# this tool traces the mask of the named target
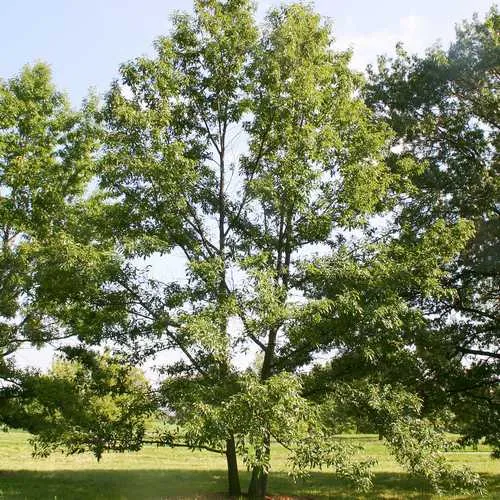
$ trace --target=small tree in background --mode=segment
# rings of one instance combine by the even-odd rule
[[[62,449],[69,454],[82,453],[89,450],[99,461],[106,450],[121,451],[135,451],[142,447],[145,436],[147,419],[151,416],[155,407],[149,383],[141,371],[106,353],[101,355],[79,348],[65,348],[65,357],[55,361],[51,369],[47,374],[23,377],[23,396],[15,400],[18,405],[17,418],[21,420],[22,426],[36,436],[31,440],[34,447],[34,455],[44,457],[54,451]]]

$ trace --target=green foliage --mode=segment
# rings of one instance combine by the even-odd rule
[[[442,454],[436,450],[443,449],[446,445],[446,439],[443,435],[437,434],[433,425],[425,420],[409,420],[402,420],[394,422],[388,431],[388,445],[399,462],[406,466],[410,473],[423,477],[428,481],[435,492],[453,491],[462,493],[473,492],[480,494],[484,493],[484,483],[478,474],[474,473],[468,468],[454,469]]]
[[[0,378],[3,382],[1,402],[12,395],[12,384],[18,382],[20,375],[7,357],[25,343],[40,346],[48,341],[66,337],[65,322],[69,308],[75,310],[74,302],[96,294],[100,277],[108,274],[116,259],[106,249],[104,240],[96,238],[93,218],[97,209],[96,202],[87,195],[86,191],[95,172],[94,155],[99,134],[94,118],[96,103],[92,96],[79,111],[71,110],[65,95],[57,91],[52,83],[49,67],[39,63],[23,68],[18,76],[0,82],[0,360]]]
[[[424,303],[431,298],[447,297],[451,291],[444,285],[448,272],[440,266],[450,260],[465,244],[472,232],[470,224],[465,221],[447,227],[443,221],[439,221],[417,237],[407,234],[351,249],[342,244],[332,256],[316,259],[303,264],[303,273],[299,281],[311,300],[296,309],[295,317],[289,326],[290,344],[281,350],[280,362],[284,366],[311,362],[318,351],[337,349],[337,355],[332,355],[333,363],[340,366],[350,358],[359,357],[360,363],[366,363],[362,373],[357,369],[351,376],[362,376],[378,364],[389,373],[396,368],[394,359],[388,362],[389,357],[401,357],[405,365],[409,352],[405,349],[416,345],[427,320],[420,310],[414,307],[415,302]],[[398,364],[410,379],[415,374],[408,372],[409,367]]]
[[[421,403],[414,395],[409,394],[397,387],[390,386],[381,388],[370,388],[364,392],[365,403],[371,411],[376,413],[376,418],[386,437],[388,446],[398,461],[406,467],[410,473],[425,477],[435,492],[440,493],[444,491],[471,491],[483,494],[484,484],[478,475],[471,472],[468,468],[454,469],[441,453],[447,449],[449,444],[444,432],[434,423],[419,417],[421,409]]]
[[[375,384],[361,380],[354,382],[331,382],[326,394],[327,398],[323,403],[325,412],[338,412],[339,407],[348,416],[364,415],[385,439],[385,443],[398,462],[412,474],[424,478],[435,492],[440,493],[447,491],[464,492],[468,491],[480,494],[484,492],[484,481],[468,468],[454,468],[442,453],[457,448],[446,436],[444,422],[435,419],[432,421],[422,417],[422,402],[414,393],[410,393],[400,384],[387,385]]]
[[[450,293],[419,303],[419,307],[429,320],[420,337],[419,364],[424,365],[427,374],[418,389],[429,410],[445,407],[451,408],[466,439],[477,441],[484,437],[493,444],[499,442],[498,426],[492,422],[498,421],[500,406],[498,388],[499,361],[498,342],[499,323],[498,308],[499,288],[498,271],[499,197],[498,152],[498,105],[499,15],[496,7],[492,7],[485,19],[475,18],[458,26],[456,38],[448,50],[437,47],[430,48],[424,57],[410,56],[400,47],[396,59],[381,58],[377,72],[372,71],[366,97],[380,117],[384,117],[395,132],[398,149],[393,151],[393,162],[409,159],[426,163],[425,169],[412,175],[412,180],[416,188],[402,206],[397,222],[417,234],[440,219],[454,224],[459,220],[465,220],[474,227],[474,235],[460,251],[459,256],[446,263],[444,282]]]
[[[364,79],[348,68],[350,53],[333,51],[331,29],[310,7],[298,4],[271,10],[262,28],[256,28],[251,1],[196,1],[194,16],[175,15],[171,35],[157,40],[155,59],[140,58],[121,67],[122,82],[113,84],[102,113],[105,132],[101,187],[108,197],[109,226],[128,262],[118,286],[127,296],[129,320],[116,328],[121,339],[137,339],[133,345],[150,343],[145,353],[173,347],[182,353],[182,360],[165,368],[164,404],[175,411],[183,426],[183,438],[189,446],[224,451],[229,458],[235,448],[253,470],[264,495],[272,436],[280,430],[279,439],[298,452],[304,428],[317,428],[317,443],[325,442],[325,454],[296,460],[296,469],[319,464],[321,456],[341,472],[340,458],[332,459],[332,451],[321,436],[321,422],[294,386],[294,379],[277,367],[278,343],[289,344],[288,325],[297,312],[292,299],[299,255],[311,244],[324,243],[334,229],[362,227],[369,216],[390,205],[399,177],[393,176],[384,162],[391,136],[388,126],[375,118],[360,96]],[[183,286],[166,285],[135,272],[133,258],[168,254],[177,249],[185,255],[188,283]],[[233,362],[239,350],[251,348],[260,350],[264,358],[258,377],[246,375]],[[231,154],[232,134],[241,134],[247,141],[240,154]],[[243,328],[237,333],[227,326],[237,319]],[[288,431],[281,425],[286,415],[290,419]],[[348,473],[364,475],[364,468]]]
[[[181,426],[173,433],[171,429],[159,436],[159,442],[171,446],[178,442],[186,442],[193,448],[218,450],[222,451],[229,436],[234,435],[238,452],[249,469],[260,468],[267,471],[271,468],[270,453],[262,453],[269,446],[268,437],[288,449],[292,475],[296,478],[308,475],[314,468],[331,467],[341,477],[351,480],[361,489],[367,489],[371,486],[369,469],[374,460],[359,461],[355,456],[361,447],[333,438],[329,429],[319,424],[322,420],[317,407],[301,395],[302,389],[300,378],[288,373],[282,373],[273,376],[262,382],[253,374],[248,374],[239,379],[236,386],[232,386],[232,394],[221,394],[220,388],[214,390],[201,380],[188,382],[184,380],[172,380],[163,387]]]
[[[69,454],[82,453],[89,450],[99,461],[104,451],[111,450],[120,451],[141,449],[144,436],[146,419],[152,412],[154,407],[149,384],[140,370],[123,364],[123,360],[114,358],[108,354],[100,355],[78,349],[67,349],[68,359],[57,360],[48,374],[30,377],[24,380],[24,397],[26,401],[22,409],[25,415],[24,427],[37,436],[33,438],[34,455],[43,457],[56,450],[62,449]]]
[[[175,352],[180,360],[165,364],[157,403],[174,414],[181,428],[158,432],[157,443],[226,454],[230,495],[240,495],[237,453],[252,471],[248,496],[265,497],[273,439],[288,447],[294,476],[327,465],[365,490],[370,486],[370,462],[354,459],[356,448],[333,438],[327,423],[360,422],[364,410],[403,463],[437,488],[482,488],[477,476],[450,468],[437,453],[442,443],[432,429],[443,407],[464,412],[464,405],[448,394],[463,380],[480,380],[490,402],[498,354],[489,351],[496,333],[495,272],[490,260],[495,241],[488,234],[496,227],[495,112],[489,112],[495,99],[496,11],[484,22],[464,26],[449,53],[433,49],[422,59],[410,57],[401,50],[396,61],[383,60],[366,87],[362,76],[349,69],[350,53],[333,50],[331,27],[307,5],[293,4],[270,10],[261,28],[255,24],[253,3],[246,0],[196,0],[193,15],[175,15],[171,34],[156,41],[154,58],[141,57],[120,66],[121,79],[113,84],[95,126],[93,110],[76,115],[78,147],[70,139],[31,154],[46,165],[28,170],[15,152],[6,160],[3,200],[30,200],[15,212],[22,235],[14,247],[3,244],[6,294],[0,294],[0,305],[11,317],[0,329],[22,328],[26,339],[48,339],[42,328],[49,317],[57,329],[91,343],[113,340],[126,361],[137,363],[161,351]],[[105,449],[138,450],[144,438],[144,417],[153,409],[147,386],[137,372],[108,358],[78,354],[76,362],[58,364],[48,376],[26,378],[34,386],[25,410],[39,416],[39,427],[31,423],[41,454],[60,446],[73,453],[89,449],[99,458]],[[184,256],[185,283],[163,283],[145,269],[139,259],[167,260],[176,251]],[[1,155],[27,130],[36,138],[53,129],[15,114],[0,139]],[[15,109],[16,88],[31,85],[30,71],[3,88],[5,107]],[[256,350],[262,362],[255,370],[242,371],[236,360],[247,350]],[[459,353],[476,354],[488,358],[467,367]],[[103,140],[99,160],[91,164],[93,137]],[[81,196],[93,174],[99,186],[91,196]],[[38,192],[48,206],[36,213]],[[81,397],[90,403],[83,410],[74,404]],[[50,180],[65,192],[52,194]],[[328,250],[327,257],[316,258],[316,249]],[[70,179],[44,179],[50,172]],[[14,323],[21,310],[26,321]],[[39,116],[52,116],[48,106]],[[313,366],[310,376],[299,375]]]

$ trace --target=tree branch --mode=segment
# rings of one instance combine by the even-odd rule
[[[210,446],[200,445],[194,446],[184,443],[167,443],[162,441],[152,440],[143,440],[142,443],[145,444],[156,444],[159,448],[160,446],[169,447],[181,447],[188,448],[193,450],[196,449],[203,450],[211,452],[220,454],[224,454],[226,452],[219,449],[208,447]]]
[[[470,354],[482,356],[491,357],[496,359],[500,359],[500,353],[494,353],[492,352],[475,349],[471,349],[464,347],[460,346],[456,349],[460,352],[466,354]]]

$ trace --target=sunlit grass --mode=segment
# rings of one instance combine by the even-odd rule
[[[28,441],[29,434],[17,431],[0,434],[0,499],[78,500],[89,499],[115,500],[157,499],[175,497],[193,498],[224,492],[226,485],[224,457],[206,452],[194,452],[184,449],[157,448],[148,445],[139,452],[121,454],[107,453],[99,463],[89,454],[68,457],[61,454],[55,454],[46,459],[33,459]],[[399,499],[429,499],[434,497],[423,481],[409,477],[393,459],[375,435],[348,437],[364,445],[366,455],[376,457],[379,463],[375,468],[374,489],[368,494],[359,494],[348,484],[326,471],[314,473],[309,479],[295,483],[287,476],[287,455],[283,448],[274,445],[271,478],[269,488],[272,494],[314,498],[365,499],[376,498]],[[500,498],[500,462],[491,459],[486,448],[480,446],[479,451],[464,451],[447,454],[448,459],[459,465],[466,464],[473,470],[483,474],[489,483],[489,495],[481,498]],[[249,477],[242,465],[242,483],[245,488]]]

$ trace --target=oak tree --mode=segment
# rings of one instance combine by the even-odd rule
[[[412,158],[425,164],[425,168],[412,178],[417,189],[402,203],[397,224],[408,227],[415,235],[441,219],[452,225],[459,220],[470,222],[475,232],[457,257],[446,264],[446,275],[441,282],[450,290],[446,295],[423,301],[412,295],[415,305],[429,318],[419,338],[421,371],[419,390],[429,411],[436,407],[447,407],[453,411],[457,425],[466,438],[476,442],[483,437],[498,450],[500,442],[499,426],[500,404],[498,388],[500,360],[499,346],[499,210],[498,131],[499,40],[500,18],[497,8],[492,8],[484,20],[476,17],[457,26],[456,39],[447,50],[437,46],[428,50],[424,57],[410,56],[401,47],[395,59],[381,58],[377,72],[373,70],[367,96],[377,114],[385,119],[396,133],[394,158]]]
[[[272,439],[289,448],[296,473],[326,463],[365,487],[369,484],[368,463],[349,462],[353,449],[326,436],[315,406],[301,395],[301,376],[279,367],[277,354],[289,341],[288,326],[297,315],[318,314],[301,302],[294,278],[298,262],[317,244],[326,242],[334,229],[363,227],[369,215],[383,207],[392,176],[384,162],[390,131],[381,121],[376,121],[360,96],[362,77],[349,69],[349,53],[332,50],[331,27],[307,6],[292,5],[272,10],[261,29],[255,25],[252,3],[242,0],[196,0],[194,16],[174,16],[172,34],[156,41],[156,58],[141,58],[121,66],[122,80],[112,87],[103,114],[107,130],[100,188],[109,196],[110,227],[128,266],[120,285],[129,295],[129,323],[121,334],[121,344],[129,343],[138,357],[166,348],[181,352],[180,360],[164,368],[166,375],[161,394],[181,423],[182,435],[165,437],[167,444],[182,438],[192,447],[219,451],[227,456],[229,493],[241,493],[236,458],[238,453],[252,471],[249,494],[260,498],[266,493]],[[185,256],[187,282],[163,283],[137,268],[137,258],[167,259],[174,250]],[[244,348],[263,353],[259,373],[242,371],[236,360]]]

